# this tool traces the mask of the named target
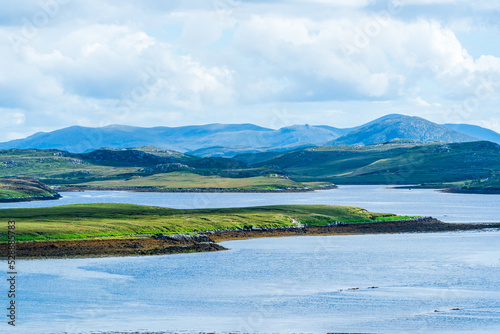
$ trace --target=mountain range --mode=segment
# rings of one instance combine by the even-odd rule
[[[452,143],[484,140],[500,143],[500,134],[488,129],[473,125],[463,124],[437,124],[419,117],[413,117],[397,114],[390,114],[354,128],[339,128],[323,125],[294,125],[275,130],[251,124],[214,124],[178,127],[158,127],[146,128],[121,125],[112,125],[96,128],[73,126],[49,132],[40,132],[26,138],[0,143],[0,149],[9,149],[13,148],[24,149],[32,148],[39,149],[56,149],[76,153],[90,152],[104,147],[117,149],[150,146],[166,149],[203,157],[215,156],[232,157],[238,154],[287,151],[293,149],[329,145],[366,145],[398,139],[406,139],[419,141]]]

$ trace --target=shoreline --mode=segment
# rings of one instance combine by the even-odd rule
[[[93,257],[159,255],[217,251],[228,249],[217,243],[225,241],[272,237],[309,236],[379,234],[410,233],[424,233],[500,229],[500,223],[484,223],[480,224],[460,223],[445,223],[433,218],[416,220],[397,221],[378,223],[367,223],[347,224],[332,226],[317,226],[270,228],[257,228],[251,229],[201,232],[197,235],[161,235],[114,238],[101,238],[59,241],[39,241],[21,242],[16,244],[16,255],[18,259],[72,258]],[[3,242],[0,246],[1,253],[6,255],[9,244]]]
[[[24,197],[6,198],[2,198],[0,199],[0,203],[24,202],[38,201],[47,200],[56,200],[61,198],[62,197],[59,193],[48,196],[36,196]]]
[[[311,188],[311,187],[302,188],[280,189],[264,189],[260,190],[240,189],[212,188],[162,188],[146,187],[142,188],[132,187],[115,188],[93,187],[87,187],[83,188],[75,187],[61,187],[57,188],[57,192],[73,192],[96,191],[113,191],[136,192],[149,192],[172,193],[281,193],[304,192],[310,192],[318,190],[338,189],[338,185],[330,185],[328,186]]]
[[[498,195],[500,194],[500,190],[490,190],[472,189],[468,189],[466,190],[464,189],[450,188],[446,188],[444,189],[440,189],[436,190],[436,191],[444,193],[448,193],[469,194],[474,194],[493,195]]]
[[[112,191],[135,192],[145,192],[168,193],[286,193],[309,192],[320,190],[338,189],[338,185],[323,186],[325,187],[307,188],[281,189],[257,190],[235,189],[213,188],[170,188],[166,189],[144,188],[109,188],[95,187],[89,188],[67,187],[61,187],[57,188],[57,192],[74,192],[97,191]],[[0,203],[27,202],[45,200],[57,200],[63,197],[59,193],[49,196],[36,196],[28,197],[6,198],[0,199]]]
[[[500,189],[486,190],[488,189],[464,189],[455,187],[445,186],[432,185],[428,186],[415,185],[413,186],[402,186],[388,187],[388,189],[428,189],[433,190],[437,192],[444,193],[448,193],[471,194],[477,194],[496,195],[500,195]]]

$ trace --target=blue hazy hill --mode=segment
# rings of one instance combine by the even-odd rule
[[[151,146],[201,156],[220,156],[229,157],[243,153],[274,152],[313,146],[348,144],[361,144],[365,145],[397,139],[407,139],[420,141],[463,142],[485,140],[500,143],[500,133],[474,125],[462,124],[446,124],[440,125],[418,117],[413,117],[397,114],[390,114],[353,128],[338,128],[326,125],[296,125],[275,129],[266,128],[252,124],[215,124],[174,127],[161,126],[148,128],[123,125],[111,125],[97,128],[73,126],[49,132],[39,132],[25,138],[0,143],[0,149],[20,148],[57,149],[77,153],[88,152],[102,148],[129,148]]]

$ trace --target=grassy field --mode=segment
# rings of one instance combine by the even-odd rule
[[[124,180],[116,180],[96,181],[79,184],[79,187],[93,187],[119,189],[122,188],[146,188],[153,187],[160,190],[163,189],[230,189],[253,190],[267,190],[286,189],[290,188],[295,189],[305,188],[302,184],[280,176],[262,176],[243,178],[228,178],[217,176],[209,176],[183,172],[173,172],[169,173],[164,173],[141,177],[142,176],[133,176]]]
[[[175,189],[179,188],[194,189],[212,189],[217,188],[241,190],[275,190],[292,188],[300,189],[306,186],[275,173],[272,169],[257,167],[248,168],[244,162],[231,159],[219,158],[202,158],[185,155],[181,153],[149,147],[136,148],[138,149],[120,150],[113,150],[103,149],[83,154],[74,154],[57,150],[36,150],[32,149],[22,150],[15,149],[7,150],[0,150],[0,177],[22,176],[36,178],[47,184],[56,186],[91,187],[110,188],[114,189],[131,188]]]
[[[350,145],[315,147],[284,152],[273,152],[237,155],[234,159],[194,157],[175,152],[149,147],[121,150],[103,149],[83,154],[76,154],[55,150],[0,150],[0,177],[16,176],[34,177],[49,185],[111,188],[115,189],[141,187],[164,189],[180,188],[193,189],[205,189],[216,188],[250,190],[274,190],[292,188],[305,188],[304,182],[325,182],[337,184],[440,184],[485,179],[493,172],[500,172],[500,145],[485,141],[447,144],[443,143],[393,141],[385,143],[362,146]]]
[[[63,240],[80,239],[88,237],[121,236],[130,236],[143,234],[160,233],[170,234],[209,230],[233,229],[255,227],[274,227],[295,225],[294,220],[309,224],[322,225],[336,221],[354,223],[358,222],[379,221],[410,218],[396,216],[392,214],[373,213],[357,207],[321,205],[288,205],[241,208],[213,209],[196,209],[184,210],[126,204],[81,204],[42,208],[6,209],[0,210],[0,220],[16,220],[16,235],[18,241],[40,240]],[[7,234],[6,229],[0,231],[1,242],[6,242]]]
[[[45,185],[41,183],[34,179],[28,178],[0,178],[0,200],[5,199],[18,198],[35,197],[52,196],[57,192],[51,190]]]
[[[448,183],[433,183],[425,184],[421,185],[411,186],[411,188],[430,189],[442,189],[445,191],[453,192],[470,193],[489,193],[500,194],[500,177],[497,172],[496,175],[483,179],[479,179],[473,180],[456,182]]]
[[[119,167],[101,165],[69,155],[65,152],[56,150],[24,150],[12,149],[12,150],[0,150],[0,177],[6,177],[19,176],[36,178],[48,184],[76,184],[87,181],[105,179],[120,179],[137,172],[139,168],[135,167]]]

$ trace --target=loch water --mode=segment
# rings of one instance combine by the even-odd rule
[[[71,204],[94,203],[125,203],[187,209],[194,208],[211,208],[236,207],[288,204],[324,204],[357,206],[375,212],[386,212],[404,215],[431,216],[446,222],[500,222],[500,195],[462,194],[444,193],[429,189],[392,189],[387,186],[379,185],[348,185],[341,186],[337,189],[308,192],[267,193],[160,193],[109,191],[63,192],[61,199],[57,200],[11,203],[0,203],[0,209],[12,208],[44,207]]]
[[[140,257],[32,260],[17,261],[16,302],[17,327],[7,326],[7,317],[0,324],[0,333],[91,333],[107,331],[130,332],[164,331],[170,333],[229,332],[256,333],[500,333],[500,233],[497,229],[484,231],[410,234],[289,237],[232,241],[221,243],[231,250],[219,252]],[[301,193],[168,193],[97,192],[64,193],[61,200],[18,203],[1,203],[0,208],[53,206],[65,204],[107,202],[128,203],[180,208],[239,207],[278,204],[330,204],[359,206],[372,211],[411,215],[432,216],[447,222],[500,222],[500,195],[445,194],[430,190],[387,189],[383,186],[342,186],[338,189]],[[7,280],[1,280],[0,291],[8,292]],[[0,261],[1,270],[7,272],[7,261]]]
[[[161,331],[181,333],[217,332],[270,333],[500,333],[500,231],[495,231],[412,234],[286,237],[233,241],[221,243],[231,250],[219,252],[141,257],[33,260],[20,262],[18,266],[18,325],[14,331],[6,326],[5,319],[0,326],[0,331],[7,333],[85,333],[104,331]]]

